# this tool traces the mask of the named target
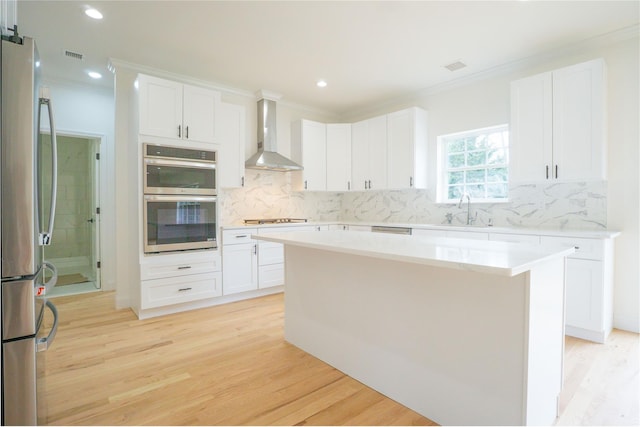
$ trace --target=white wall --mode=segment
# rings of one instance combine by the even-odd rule
[[[101,151],[100,183],[101,231],[102,287],[106,290],[115,290],[115,264],[109,261],[115,259],[114,220],[114,184],[113,180],[114,136],[114,95],[112,90],[101,86],[83,85],[59,80],[43,79],[42,86],[49,86],[55,117],[56,132],[68,135],[76,135],[102,138]]]
[[[478,79],[470,79],[467,83],[457,82],[446,87],[434,88],[402,99],[392,100],[382,107],[352,114],[344,121],[352,121],[397,110],[412,105],[420,106],[428,111],[429,157],[430,183],[436,183],[436,139],[438,135],[509,122],[509,81],[600,57],[606,60],[608,72],[608,155],[607,228],[623,232],[615,244],[616,255],[615,270],[614,327],[640,332],[640,263],[639,220],[640,216],[639,135],[639,44],[637,30],[631,33],[619,35],[622,39],[593,41],[539,58],[529,60]],[[428,190],[431,201],[435,199],[435,186]]]

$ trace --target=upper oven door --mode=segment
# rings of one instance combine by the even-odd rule
[[[181,195],[185,194],[200,195],[216,195],[216,164],[204,162],[150,158],[146,157],[144,160],[144,194],[174,194]]]

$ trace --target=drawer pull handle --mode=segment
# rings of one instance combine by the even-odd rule
[[[186,287],[188,288],[181,288],[177,290],[180,292],[182,292],[192,290],[192,288],[190,287]]]
[[[179,266],[178,269],[179,270],[191,269],[193,267],[189,266]]]
[[[237,235],[234,237],[239,238],[245,238],[248,236],[246,235]]]
[[[578,246],[574,246],[575,249],[578,250],[581,248]]]

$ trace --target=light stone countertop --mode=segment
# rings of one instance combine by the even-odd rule
[[[506,227],[468,226],[441,224],[392,223],[382,222],[366,222],[340,221],[324,222],[321,221],[317,222],[295,223],[268,224],[230,225],[221,227],[226,230],[250,228],[263,228],[286,227],[309,226],[338,225],[369,226],[401,227],[405,228],[433,230],[474,232],[483,233],[497,233],[548,236],[601,239],[608,239],[617,237],[620,233],[619,231],[612,231],[604,230],[600,231],[578,230],[560,230]]]
[[[326,250],[340,253],[447,268],[493,274],[512,277],[530,270],[540,263],[559,257],[565,257],[576,251],[573,247],[553,245],[536,245],[490,241],[482,241],[467,239],[452,239],[437,237],[409,236],[374,233],[356,233],[345,231],[328,231],[320,233],[308,231],[304,232],[270,233],[265,235],[255,234],[250,237],[255,239],[314,249]]]

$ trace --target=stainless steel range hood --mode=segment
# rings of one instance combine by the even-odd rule
[[[277,152],[276,110],[276,101],[264,98],[257,101],[258,112],[257,116],[258,120],[257,128],[258,146],[258,152],[245,162],[245,167],[252,169],[272,170],[284,172],[302,170],[303,167],[283,156]]]

